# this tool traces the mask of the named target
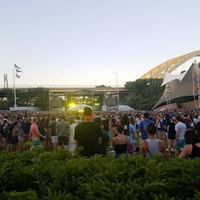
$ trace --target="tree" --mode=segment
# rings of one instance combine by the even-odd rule
[[[42,110],[47,110],[47,109],[49,105],[49,90],[44,88],[28,88],[30,89],[21,90],[17,90],[17,106],[33,106],[38,107]]]
[[[158,78],[154,79],[150,78],[152,79],[137,79],[136,81],[130,82],[131,81],[127,82],[126,81],[125,88],[131,92],[125,96],[123,100],[125,104],[129,105],[135,109],[142,110],[150,110],[156,103],[158,101],[164,90],[164,86],[161,86],[163,80]]]

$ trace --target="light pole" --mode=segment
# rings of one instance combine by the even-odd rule
[[[93,110],[95,106],[95,99],[94,98],[96,97],[94,97],[96,85],[96,82],[98,78],[95,78],[94,81],[94,91],[92,93],[92,100]]]
[[[115,72],[111,72],[115,74],[116,78],[116,82],[117,96],[117,111],[119,111],[119,94],[118,81],[118,74]]]
[[[96,87],[96,82],[98,78],[95,78],[94,81],[94,87]]]
[[[17,100],[16,95],[16,91],[15,80],[16,74],[14,70],[15,69],[12,69],[13,73],[13,85],[14,99],[14,110],[16,110],[17,105],[16,102],[16,98]]]

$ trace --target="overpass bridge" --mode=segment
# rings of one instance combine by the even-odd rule
[[[16,87],[16,91],[19,90],[26,90],[32,88],[44,88],[48,89],[50,93],[69,92],[69,93],[84,92],[90,94],[91,92],[96,93],[114,92],[125,93],[129,93],[129,91],[123,86],[115,87],[117,86],[107,86],[103,87],[99,86],[18,86],[20,87]],[[0,98],[7,97],[9,93],[11,93],[13,92],[13,88],[9,88],[1,87],[0,85]]]
[[[96,107],[104,105],[109,106],[116,106],[120,104],[119,100],[124,96],[130,92],[125,87],[119,86],[120,87],[102,86],[86,86],[52,86],[43,86],[39,86],[37,87],[16,87],[15,89],[17,94],[17,90],[26,90],[32,88],[45,88],[49,90],[49,102],[50,110],[57,110],[63,108],[70,107],[68,106],[72,103],[83,103]],[[13,93],[13,88],[0,88],[0,98],[6,98],[11,94]]]

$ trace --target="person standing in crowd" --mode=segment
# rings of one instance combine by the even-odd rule
[[[130,122],[134,127],[136,131],[135,135],[136,137],[138,127],[135,116],[132,114],[130,116]]]
[[[21,152],[20,142],[19,140],[19,136],[22,135],[22,129],[19,128],[19,125],[20,127],[19,121],[15,121],[17,122],[14,122],[12,133],[12,151],[17,151]]]
[[[112,138],[112,146],[115,152],[115,157],[117,158],[121,156],[122,155],[127,153],[127,149],[129,142],[129,136],[123,134],[124,129],[123,126],[124,125],[117,125],[117,136]]]
[[[114,113],[112,113],[111,118],[111,126],[115,124],[116,124],[116,117]]]
[[[107,133],[107,134],[110,138],[110,130],[109,125],[110,127],[109,122],[109,121],[107,117],[105,116],[107,115],[103,115],[102,119],[101,120],[101,127],[104,132]]]
[[[47,150],[50,149],[51,141],[50,143],[51,138],[49,136],[49,130],[50,118],[47,116],[46,116],[42,127],[43,127],[44,132],[45,136],[47,139],[43,140],[42,142],[46,150],[47,148]]]
[[[121,119],[122,117],[119,113],[116,117],[116,122],[115,123],[116,125],[120,125],[121,123]]]
[[[30,129],[29,136],[29,140],[31,137],[32,143],[31,151],[34,147],[35,147],[39,145],[41,145],[40,137],[44,139],[46,139],[46,137],[42,135],[39,131],[37,123],[38,123],[38,119],[37,117],[33,117],[32,123]]]
[[[74,141],[74,136],[75,128],[77,125],[75,122],[75,120],[72,116],[72,119],[71,117],[69,121],[70,125],[70,130],[71,132],[69,138],[69,151],[73,152],[75,150],[76,146],[75,139]]]
[[[7,151],[10,152],[12,151],[12,133],[14,126],[14,122],[13,117],[9,117],[11,118],[8,118],[8,129],[7,140],[6,138],[7,142]]]
[[[194,128],[196,131],[199,137],[200,137],[200,120],[197,115],[196,117],[195,115],[194,121],[193,119],[194,123]]]
[[[28,142],[29,138],[29,133],[31,124],[29,116],[28,118],[27,116],[21,124],[21,127],[23,131],[23,143],[24,143]],[[27,145],[25,145],[25,149],[23,150],[28,150],[29,146]]]
[[[66,121],[65,116],[63,113],[61,116],[61,120],[57,123],[56,127],[56,131],[58,138],[58,148],[59,148],[63,147],[61,146],[64,145],[64,149],[68,149],[69,138],[70,134],[70,126],[68,122]]]
[[[39,131],[46,139],[44,140],[45,139],[41,138],[41,143],[46,150],[47,148],[47,139],[48,135],[46,131],[44,125],[45,127],[45,120],[46,120],[45,116],[41,116],[38,120],[38,125],[37,123]]]
[[[55,150],[57,147],[58,142],[58,138],[56,134],[56,127],[57,123],[56,121],[56,117],[53,115],[51,118],[51,122],[50,122],[48,130],[49,130],[49,137],[51,141],[50,149],[53,150]]]
[[[2,139],[2,149],[5,150],[7,149],[7,141],[8,127],[8,123],[6,118],[5,120],[2,116],[0,119],[0,128],[1,128],[0,132]]]
[[[123,131],[124,135],[130,136],[129,137],[128,152],[131,155],[129,156],[134,156],[134,152],[136,149],[136,141],[134,140],[134,136],[136,132],[136,130],[132,124],[130,123],[129,116],[126,114],[125,113],[122,117],[121,121],[121,125],[122,125],[124,130]]]
[[[92,110],[90,107],[84,107],[83,112],[84,117],[84,121],[78,124],[75,128],[75,133],[74,138],[78,149],[80,147],[79,155],[89,157],[94,156],[96,153],[97,155],[98,145],[102,144],[101,143],[102,137],[102,131],[100,127],[98,126],[92,121],[94,117]]]
[[[116,131],[117,125],[116,124],[112,124],[111,127],[111,131],[112,137],[110,138],[115,137],[117,136],[117,129]]]
[[[147,126],[146,129],[148,135],[148,139],[141,141],[140,142],[140,155],[143,157],[151,158],[152,153],[153,154],[162,153],[165,160],[166,158],[167,160],[167,156],[165,144],[163,140],[160,140],[156,138],[156,133],[157,129],[155,125],[155,124],[150,122]]]
[[[168,113],[165,113],[163,119],[163,129],[165,136],[166,140],[168,137],[168,132],[167,128],[169,125],[170,121],[170,117]]]
[[[193,158],[200,157],[200,138],[194,129],[190,128],[191,129],[187,129],[185,133],[185,137],[186,145],[183,149],[179,156],[179,158]]]
[[[185,138],[184,138],[186,130],[186,124],[182,122],[182,119],[180,115],[176,115],[176,122],[175,129],[176,133],[175,142],[175,155],[178,156],[180,152],[184,147],[186,144]]]
[[[141,134],[140,138],[142,139],[140,140],[146,140],[148,137],[146,130],[148,124],[150,123],[154,123],[152,119],[151,121],[149,118],[149,113],[147,112],[146,111],[143,115],[144,119],[140,121],[139,125],[138,130]]]
[[[136,123],[136,127],[137,133],[139,129],[139,125],[142,119],[141,120],[141,115],[137,114],[136,115],[136,119],[135,117]]]
[[[102,130],[102,139],[101,144],[98,145],[97,154],[99,154],[105,156],[107,155],[107,151],[109,146],[110,146],[110,138],[108,132],[104,130]],[[102,122],[100,117],[95,117],[94,122],[95,124],[101,128],[102,128],[102,123],[100,122]]]
[[[164,129],[163,118],[162,114],[158,114],[156,120],[157,133],[157,137],[161,140],[165,141],[165,136]]]
[[[20,116],[17,117],[18,125],[18,129],[19,135],[18,133],[19,147],[19,152],[22,152],[23,150],[23,143],[24,145],[23,138],[23,131],[21,127],[22,119],[22,117]]]
[[[175,129],[176,120],[175,117],[171,117],[170,121],[167,127],[167,135],[168,141],[167,139],[168,147],[168,153],[170,156],[173,151],[174,153],[175,148],[175,144],[174,144],[176,132]]]
[[[188,114],[186,113],[184,114],[183,114],[182,118],[182,122],[186,124],[186,129],[192,128],[191,127],[191,125],[192,121]]]

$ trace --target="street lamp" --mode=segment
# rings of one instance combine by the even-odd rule
[[[117,96],[117,111],[119,111],[119,94],[118,81],[118,74],[115,72],[111,72],[115,74],[116,78],[116,82]]]
[[[94,97],[96,85],[96,82],[98,78],[95,78],[94,81],[94,91],[92,93],[92,102],[93,108],[94,110],[95,102]]]
[[[94,87],[96,87],[96,82],[98,78],[95,78],[94,81]]]

